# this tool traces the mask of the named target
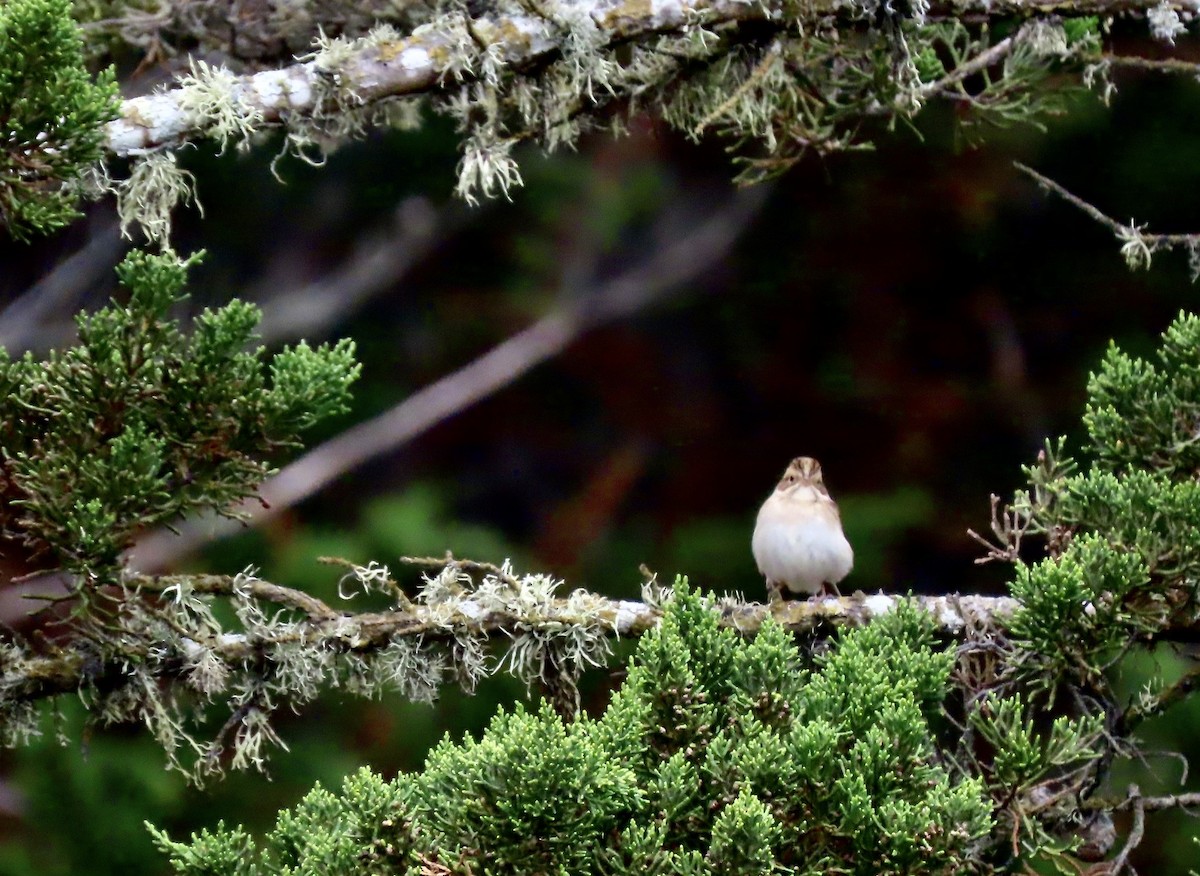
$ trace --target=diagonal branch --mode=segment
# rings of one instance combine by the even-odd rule
[[[1200,808],[1200,791],[1150,797],[1143,797],[1138,793],[1133,793],[1131,788],[1131,793],[1126,797],[1109,798],[1097,797],[1086,801],[1082,808],[1091,811],[1123,812],[1138,809],[1148,812],[1179,808],[1192,809]]]
[[[659,249],[650,258],[598,287],[582,289],[549,314],[453,373],[420,390],[386,412],[357,425],[300,457],[264,483],[258,500],[249,501],[234,510],[240,520],[207,518],[190,521],[175,530],[160,530],[143,537],[133,549],[128,563],[141,570],[158,570],[210,540],[238,531],[245,522],[260,523],[314,494],[347,472],[374,458],[392,452],[452,416],[514,382],[537,365],[556,356],[588,330],[642,310],[682,284],[703,275],[730,247],[766,200],[767,186],[739,191],[727,206],[717,209]]]
[[[1074,194],[1055,181],[1019,162],[1013,162],[1016,169],[1032,179],[1041,187],[1080,210],[1101,225],[1109,229],[1121,244],[1121,254],[1131,269],[1148,268],[1155,252],[1183,248],[1188,252],[1190,269],[1193,282],[1200,276],[1200,234],[1188,233],[1165,234],[1161,233],[1147,233],[1144,225],[1140,225],[1132,220],[1128,223],[1121,223],[1082,198]]]
[[[476,218],[477,214],[456,203],[439,210],[422,197],[412,196],[399,203],[388,226],[362,235],[345,261],[326,274],[299,288],[294,288],[267,277],[259,281],[247,296],[249,300],[259,302],[262,312],[259,332],[262,342],[268,345],[305,339],[311,341],[330,334],[333,326],[348,320],[371,300],[394,288],[432,250],[466,224],[467,217]]]

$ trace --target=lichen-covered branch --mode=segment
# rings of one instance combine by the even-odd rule
[[[330,109],[330,100],[342,95],[361,105],[417,94],[488,75],[481,65],[521,69],[562,51],[562,29],[546,18],[530,14],[516,15],[471,19],[450,15],[407,36],[387,27],[361,39],[330,42],[302,63],[211,83],[202,73],[170,91],[125,101],[119,118],[108,125],[108,148],[118,158],[178,146],[192,139],[208,136],[213,119],[197,99],[197,88],[218,92],[230,112],[259,123],[276,124],[317,116]],[[732,0],[671,0],[649,3],[638,0],[602,0],[570,7],[578,14],[586,16],[606,43],[677,29],[699,20],[717,24],[767,17],[766,7]]]
[[[311,50],[296,63],[265,71],[241,60],[237,36],[202,38],[205,27],[220,20],[218,0],[127,16],[114,4],[98,0],[79,7],[89,33],[109,29],[147,51],[147,59],[181,50],[156,30],[181,26],[180,44],[206,46],[234,66],[212,63],[198,55],[179,58],[174,87],[117,104],[99,93],[112,86],[106,73],[94,107],[78,121],[100,155],[138,159],[116,180],[86,158],[61,162],[61,146],[21,145],[2,162],[14,168],[0,209],[15,230],[26,198],[45,208],[50,191],[63,219],[76,195],[114,193],[125,234],[139,226],[150,240],[169,246],[171,210],[194,196],[195,179],[175,162],[175,150],[199,140],[246,149],[271,130],[284,129],[284,152],[312,161],[370,128],[420,126],[429,110],[450,117],[459,128],[462,154],[455,191],[466,200],[506,195],[523,181],[512,149],[529,140],[549,150],[575,143],[588,128],[620,127],[629,112],[649,110],[694,138],[711,131],[738,141],[744,182],[780,173],[805,154],[864,148],[896,121],[912,118],[930,100],[954,101],[964,125],[1032,123],[1065,109],[1065,96],[1079,81],[1107,89],[1113,54],[1104,52],[1104,24],[1117,13],[1141,17],[1157,39],[1172,44],[1192,17],[1191,0],[1079,0],[1074,4],[1028,0],[938,2],[863,0],[453,0],[399,5],[390,16],[361,15],[326,32],[322,9],[295,10],[298,22],[254,20],[249,30],[279,26],[283,45],[307,31]],[[71,75],[86,81],[78,35],[62,9],[42,8],[52,0],[23,0],[34,30],[55,23],[71,31]],[[59,116],[51,100],[0,94],[0,117],[12,106],[48,118]],[[1007,34],[993,42],[989,22],[1000,19]],[[1126,253],[1146,249],[1135,227]],[[27,219],[35,227],[53,224],[34,210]],[[264,45],[272,38],[262,31],[249,42]],[[35,169],[27,165],[38,150],[45,153]],[[30,78],[23,66],[15,82]]]
[[[416,601],[390,611],[364,613],[340,612],[304,592],[249,576],[176,575],[159,577],[131,576],[125,582],[132,592],[157,597],[166,608],[184,592],[187,599],[221,596],[294,610],[301,616],[275,626],[210,636],[206,645],[221,662],[234,665],[266,649],[299,645],[318,651],[366,656],[406,639],[428,644],[447,643],[463,637],[495,638],[559,634],[567,628],[592,628],[597,635],[616,638],[637,636],[658,624],[662,611],[654,598],[648,601],[615,600],[582,591],[563,597],[522,589],[520,579],[512,579],[511,601],[498,595],[495,588],[440,593],[433,601]],[[901,598],[911,602],[933,617],[943,636],[959,639],[984,632],[1001,633],[1017,605],[1011,598],[963,595],[903,597],[894,594],[857,595],[793,601],[774,606],[728,597],[713,604],[721,625],[753,635],[769,614],[792,633],[830,632],[838,628],[862,626],[893,609]],[[145,640],[115,656],[112,665],[97,664],[96,643],[84,641],[43,654],[8,654],[0,674],[4,701],[31,701],[119,681],[119,664],[130,658],[146,659],[174,648],[170,641]],[[159,661],[154,675],[161,678],[178,678],[188,673],[186,662]],[[555,583],[542,576],[534,576],[535,588]]]
[[[140,720],[154,733],[174,764],[199,775],[223,768],[226,746],[235,761],[251,746],[256,753],[249,763],[260,763],[262,743],[273,739],[269,717],[281,704],[301,705],[332,685],[369,697],[390,690],[419,701],[433,700],[444,683],[463,683],[469,690],[481,677],[501,671],[564,693],[570,703],[578,676],[589,666],[604,665],[613,639],[640,635],[658,624],[668,591],[647,583],[641,601],[614,600],[580,590],[560,596],[561,582],[544,575],[518,575],[510,568],[443,559],[412,598],[402,592],[385,567],[348,565],[338,590],[346,600],[365,590],[389,595],[394,607],[386,611],[341,611],[306,593],[250,575],[127,576],[107,596],[111,609],[57,645],[11,639],[0,654],[0,738],[13,745],[38,732],[36,703],[64,694],[79,695],[88,703],[95,723]],[[861,626],[896,609],[900,596],[858,595],[769,607],[729,597],[711,603],[721,625],[752,635],[770,614],[791,631],[830,633],[839,626]],[[914,598],[948,638],[1002,637],[1004,624],[1014,611],[1012,599],[963,596]],[[195,705],[222,703],[241,728],[237,734],[195,719]],[[237,623],[221,623],[215,609],[220,602],[233,607]],[[196,753],[190,766],[179,750]]]
[[[469,202],[481,196],[504,196],[522,180],[511,150],[520,142],[533,140],[549,150],[574,143],[587,128],[619,126],[626,111],[648,109],[694,138],[711,131],[738,139],[745,163],[740,179],[750,181],[783,171],[805,153],[863,148],[893,120],[912,117],[931,99],[951,100],[966,111],[963,123],[1002,125],[1033,121],[1061,110],[1071,77],[1049,80],[1059,70],[1101,70],[1101,18],[1125,12],[1146,17],[1163,35],[1175,34],[1180,14],[1168,3],[1085,0],[1071,6],[1038,2],[881,3],[876,0],[763,0],[553,0],[543,3],[496,0],[482,4],[438,3],[419,26],[383,24],[360,36],[319,37],[312,52],[288,67],[242,73],[196,61],[168,91],[128,100],[107,128],[107,149],[112,156],[139,158],[128,180],[107,183],[119,195],[125,224],[141,224],[155,239],[165,239],[164,217],[173,203],[190,195],[191,182],[173,162],[172,150],[201,138],[245,147],[267,130],[283,128],[287,150],[301,157],[326,151],[371,127],[420,125],[426,109],[451,117],[460,129],[462,148],[456,191]],[[1005,17],[1021,25],[996,42],[979,22]]]
[[[593,51],[662,34],[686,35],[754,20],[782,30],[799,21],[816,22],[840,15],[852,29],[870,4],[838,0],[815,0],[800,6],[784,1],[750,3],[737,0],[582,0],[536,7],[558,12],[549,16],[534,14],[531,6],[517,6],[473,18],[461,13],[444,15],[407,34],[385,27],[359,39],[328,41],[302,63],[240,76],[221,76],[209,68],[196,70],[172,90],[125,101],[119,118],[108,125],[108,148],[117,156],[138,155],[211,135],[218,102],[228,119],[240,117],[250,130],[258,123],[284,124],[328,112],[330,98],[349,98],[363,106],[387,99],[451,90],[466,82],[481,81],[492,83],[503,70],[526,72],[540,64],[570,54],[571,22],[589,32]],[[989,17],[1054,15],[1075,17],[1144,14],[1164,4],[1142,0],[1083,0],[1073,3],[1009,0],[1005,2],[942,2],[928,6],[928,21]],[[980,63],[996,62],[1012,41],[1004,40],[1005,49],[981,57]],[[976,62],[951,78],[954,82],[979,69]],[[1178,3],[1179,11],[1189,11],[1187,3]]]
[[[246,726],[271,735],[269,715],[283,703],[303,704],[331,685],[369,696],[391,689],[415,700],[433,700],[442,684],[459,682],[470,688],[483,676],[502,671],[570,693],[583,669],[604,664],[613,639],[640,635],[660,623],[662,602],[670,593],[650,579],[640,601],[615,600],[580,590],[561,596],[561,582],[545,575],[519,575],[509,567],[445,558],[403,558],[404,562],[430,570],[417,594],[405,594],[384,566],[330,561],[346,570],[338,589],[344,601],[373,590],[390,598],[392,609],[364,612],[330,604],[307,593],[251,575],[126,575],[103,596],[111,607],[57,647],[13,641],[6,644],[0,662],[0,734],[11,744],[34,733],[35,703],[69,692],[84,696],[99,723],[139,719],[152,728],[176,763],[176,748],[193,749],[199,756],[193,769],[204,772],[220,769],[226,743],[236,761]],[[1048,580],[1046,596],[1025,594],[1026,605],[1010,597],[962,595],[908,597],[877,593],[763,604],[730,595],[708,603],[720,625],[753,636],[769,616],[792,633],[829,635],[839,628],[864,626],[906,601],[928,615],[941,638],[962,643],[959,683],[971,699],[982,695],[1036,656],[1072,660],[1069,648],[1022,650],[1019,641],[1040,636],[1030,617],[1046,599],[1057,598]],[[231,734],[223,723],[211,743],[198,741],[205,733],[182,717],[198,702],[224,702],[241,731]],[[1181,612],[1148,634],[1156,641],[1196,641],[1200,636],[1200,618]],[[214,609],[218,601],[232,605],[238,622],[223,625]],[[252,763],[259,763],[263,738],[256,738]],[[1152,711],[1166,708],[1174,698],[1168,693]],[[1042,668],[1051,680],[1057,664]],[[993,668],[980,672],[980,659]]]

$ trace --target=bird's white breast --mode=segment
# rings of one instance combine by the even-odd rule
[[[793,592],[816,593],[826,583],[835,584],[848,574],[853,564],[853,552],[843,533],[838,515],[830,499],[812,487],[798,487],[786,493],[777,491],[769,497],[760,510],[752,540],[752,548],[759,570],[767,579],[785,586]]]

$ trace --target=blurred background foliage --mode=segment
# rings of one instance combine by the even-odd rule
[[[257,528],[178,561],[177,568],[233,573],[253,564],[268,578],[336,599],[337,571],[316,562],[324,554],[386,563],[411,587],[418,573],[395,565],[398,555],[445,553],[551,572],[578,586],[621,597],[637,596],[642,562],[666,577],[684,571],[699,587],[764,596],[747,544],[755,511],[791,457],[810,453],[821,460],[858,558],[843,590],[1002,593],[1006,570],[972,563],[980,552],[964,531],[987,526],[989,493],[1009,494],[1047,436],[1078,433],[1086,376],[1112,337],[1132,354],[1147,354],[1172,316],[1200,300],[1182,258],[1161,257],[1150,272],[1130,273],[1109,234],[1017,174],[1010,162],[1024,161],[1122,220],[1135,217],[1157,231],[1199,231],[1200,85],[1158,77],[1122,78],[1110,110],[1085,94],[1042,132],[1026,128],[989,133],[982,147],[969,147],[951,109],[929,108],[917,127],[885,138],[876,152],[809,159],[771,185],[764,201],[716,263],[634,313],[586,332],[560,354]],[[365,261],[367,251],[405,262],[383,270],[372,294],[339,301],[332,314],[302,326],[310,341],[353,336],[364,364],[353,413],[313,438],[314,444],[384,410],[651,255],[685,223],[718,209],[734,195],[725,143],[689,143],[647,118],[634,118],[626,138],[593,137],[578,153],[522,156],[525,183],[512,199],[471,209],[453,201],[454,136],[439,122],[417,132],[379,133],[334,155],[323,169],[285,160],[282,186],[271,177],[272,143],[248,155],[184,153],[205,210],[180,213],[175,248],[210,253],[193,275],[191,309],[241,296],[265,303],[267,339],[282,344],[308,285]],[[498,704],[526,694],[502,677],[482,684],[473,698],[449,689],[434,707],[329,695],[280,726],[291,751],[275,754],[269,777],[239,774],[204,789],[187,788],[138,727],[120,728],[82,741],[77,733],[0,755],[0,874],[163,873],[166,867],[141,824],[148,818],[177,836],[223,819],[263,827],[319,780],[331,785],[360,763],[387,773],[416,768],[441,734],[478,733]],[[17,336],[0,324],[5,343],[40,350],[70,341],[69,310],[104,304],[121,251],[111,205],[97,205],[72,230],[29,244],[0,240],[0,302],[12,302],[75,253],[91,254],[58,278],[70,287],[58,310]],[[1174,815],[1151,821],[1156,838],[1138,851],[1140,872],[1184,873],[1194,856],[1195,822]],[[1195,702],[1146,727],[1165,749],[1194,751]],[[583,693],[593,709],[620,678],[595,671]],[[1164,791],[1180,788],[1178,762],[1152,763]],[[1177,674],[1177,658],[1165,650],[1139,672]],[[5,620],[16,625],[25,607],[8,605]],[[1179,46],[1176,56],[1200,56],[1196,43]]]

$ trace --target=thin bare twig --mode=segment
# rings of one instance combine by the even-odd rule
[[[1144,225],[1139,225],[1132,220],[1128,223],[1122,223],[1106,214],[1093,205],[1068,190],[1053,180],[1019,162],[1013,162],[1015,168],[1035,181],[1039,186],[1056,195],[1083,212],[1095,221],[1110,230],[1121,244],[1121,254],[1131,268],[1144,268],[1149,266],[1153,253],[1178,248],[1187,249],[1189,256],[1189,265],[1193,282],[1200,276],[1200,234],[1169,234],[1147,233]]]
[[[984,564],[995,561],[1018,562],[1020,558],[1020,548],[1022,538],[1032,523],[1028,517],[1023,518],[1017,509],[1007,505],[1001,508],[1001,498],[993,493],[990,498],[991,510],[991,529],[997,541],[992,541],[971,529],[967,530],[967,535],[989,551],[986,555],[975,560],[975,564]]]
[[[1131,795],[1121,798],[1093,798],[1083,802],[1081,808],[1091,811],[1101,811],[1120,812],[1138,809],[1148,812],[1161,811],[1169,809],[1187,809],[1200,808],[1200,792],[1191,792],[1179,794],[1144,797],[1139,794],[1132,796],[1136,788],[1131,790]]]
[[[929,83],[921,87],[922,96],[929,97],[937,94],[943,90],[964,80],[974,74],[983,71],[1007,57],[1015,46],[1014,37],[1008,37],[995,44],[966,62],[960,65],[940,79]]]
[[[1142,71],[1179,74],[1194,76],[1200,73],[1200,64],[1176,58],[1158,59],[1152,59],[1133,56],[1124,56],[1109,54],[1103,54],[1102,60],[1113,66]]]
[[[1138,786],[1130,785],[1126,801],[1133,812],[1133,822],[1125,844],[1120,852],[1110,865],[1109,873],[1113,876],[1120,876],[1127,866],[1129,856],[1140,843],[1144,835],[1145,823],[1146,801],[1141,795]],[[1131,873],[1135,872],[1130,868]]]
[[[1083,212],[1096,221],[1118,234],[1130,227],[1108,216],[1091,204],[1072,193],[1058,183],[1020,162],[1013,162],[1013,166],[1019,171],[1033,179],[1039,186],[1060,197]]]

